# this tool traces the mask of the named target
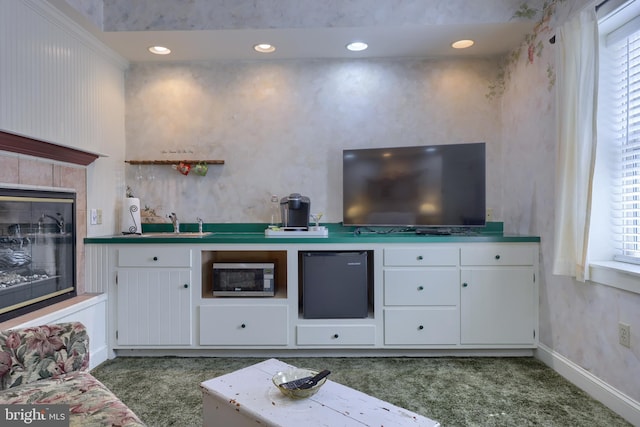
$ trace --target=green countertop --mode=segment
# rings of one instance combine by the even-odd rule
[[[322,224],[329,229],[329,237],[265,237],[264,232],[268,225],[255,223],[245,224],[204,224],[203,231],[208,234],[202,236],[186,235],[173,235],[171,224],[143,224],[143,235],[118,235],[84,238],[84,244],[156,244],[160,243],[191,244],[315,244],[322,243],[326,244],[383,243],[442,243],[465,242],[540,242],[539,236],[516,235],[504,235],[502,223],[494,222],[483,228],[471,229],[451,229],[451,235],[417,235],[414,230],[386,227],[345,227],[340,224]],[[181,224],[181,232],[188,233],[195,233],[198,229],[197,224]],[[166,232],[168,236],[159,236],[147,237],[144,233],[161,233]]]

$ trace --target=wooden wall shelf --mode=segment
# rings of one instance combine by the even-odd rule
[[[207,163],[208,164],[224,164],[224,160],[125,160],[125,162],[134,165],[171,165],[178,164],[182,162],[189,164]]]

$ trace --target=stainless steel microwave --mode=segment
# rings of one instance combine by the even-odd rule
[[[274,296],[275,292],[275,267],[274,263],[248,263],[230,262],[226,263],[213,263],[213,296],[236,296],[263,297]]]

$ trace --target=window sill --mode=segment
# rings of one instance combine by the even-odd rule
[[[640,265],[637,265],[614,261],[590,262],[590,280],[601,284],[635,293],[640,294]]]

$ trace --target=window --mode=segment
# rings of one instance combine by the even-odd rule
[[[592,190],[592,204],[589,237],[589,252],[590,280],[630,292],[640,293],[640,0],[609,0],[598,10],[600,39],[599,50],[598,132],[594,178]]]
[[[624,16],[618,11],[601,23],[600,70],[598,121],[598,150],[596,162],[601,164],[601,171],[596,170],[594,185],[594,210],[607,209],[606,221],[595,222],[597,227],[604,228],[609,235],[610,254],[607,258],[625,262],[640,263],[640,16],[630,17]],[[603,194],[596,195],[598,185]],[[608,190],[602,192],[602,187]]]
[[[615,259],[640,261],[640,32],[637,32],[610,46],[614,66],[609,70],[611,78],[616,84],[614,91],[609,94],[613,105],[612,118],[614,125],[614,140],[610,141],[615,148],[618,168],[612,193],[613,197],[614,208],[612,221],[616,231],[617,239]]]

